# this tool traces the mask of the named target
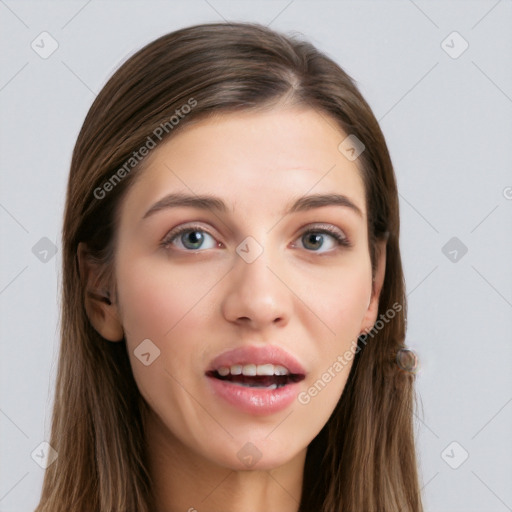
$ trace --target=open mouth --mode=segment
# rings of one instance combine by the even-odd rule
[[[214,358],[205,372],[213,400],[219,398],[238,410],[252,416],[261,416],[275,414],[286,409],[292,405],[297,396],[299,383],[306,378],[307,372],[303,365],[290,353],[276,345],[253,345],[239,347],[224,352]]]
[[[268,364],[258,365],[250,364],[244,365],[233,365],[230,367],[221,367],[217,369],[206,372],[208,377],[230,382],[236,385],[254,388],[258,388],[271,390],[280,388],[292,383],[299,382],[305,378],[305,374],[300,374],[290,373],[286,367],[278,365]]]
[[[303,375],[293,374],[278,376],[256,376],[234,375],[221,376],[216,370],[211,372],[207,372],[207,376],[230,382],[237,385],[254,388],[275,389],[285,386],[291,383],[299,382],[306,377]]]

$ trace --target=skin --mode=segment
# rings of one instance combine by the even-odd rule
[[[159,510],[168,512],[193,510],[233,512],[298,511],[307,446],[326,423],[343,391],[351,364],[346,364],[319,393],[305,405],[296,400],[285,411],[257,417],[241,411],[211,393],[204,373],[212,359],[223,351],[241,346],[275,344],[293,354],[307,371],[306,379],[300,383],[300,391],[307,391],[353,343],[361,332],[372,327],[376,319],[385,263],[383,250],[373,283],[367,235],[367,215],[364,186],[357,162],[348,160],[337,148],[346,135],[327,117],[309,109],[277,107],[267,112],[243,112],[224,114],[190,125],[152,151],[141,174],[121,203],[115,261],[116,296],[111,305],[90,301],[86,307],[94,326],[106,339],[116,342],[125,336],[136,382],[151,411],[146,419],[150,469]],[[171,192],[216,195],[228,205],[226,213],[185,207],[163,209],[143,219],[145,213],[156,202]],[[303,195],[333,193],[346,195],[361,211],[361,215],[347,207],[333,205],[285,215],[285,206]],[[193,222],[208,231],[200,249],[187,249],[179,235],[167,248],[161,241],[175,227]],[[351,247],[339,246],[331,235],[323,235],[323,245],[315,249],[302,232],[321,223],[330,225],[350,240]],[[263,247],[263,253],[249,264],[235,250],[250,235]],[[147,338],[160,350],[160,356],[146,367],[133,352]],[[262,457],[249,469],[236,454],[249,442],[257,447]]]

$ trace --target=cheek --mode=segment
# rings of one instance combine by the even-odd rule
[[[359,329],[365,314],[368,308],[371,291],[371,275],[363,270],[355,270],[342,278],[338,289],[334,295],[331,305],[337,312],[334,316],[339,332],[357,330],[359,335]]]
[[[219,279],[215,272],[202,272],[199,265],[194,269],[172,267],[168,262],[138,260],[126,258],[118,261],[116,273],[121,320],[125,331],[126,341],[134,377],[140,392],[153,410],[162,417],[167,417],[169,411],[189,411],[180,415],[173,415],[172,423],[177,431],[187,430],[187,423],[195,418],[194,408],[187,390],[197,396],[198,354],[201,350],[201,325],[208,316],[208,293]],[[139,358],[142,353],[149,353],[149,365]],[[143,351],[138,347],[145,347]]]
[[[173,266],[163,258],[156,261],[143,260],[137,261],[121,260],[118,264],[117,278],[121,317],[122,322],[128,337],[134,341],[138,339],[153,338],[163,340],[167,337],[171,337],[174,330],[191,321],[190,319],[202,314],[202,310],[207,302],[202,300],[215,285],[219,279],[218,272],[210,267],[198,265],[190,266]]]
[[[307,302],[319,317],[329,328],[331,335],[326,338],[339,348],[343,348],[347,341],[359,334],[363,319],[368,308],[372,285],[371,268],[369,262],[366,264],[352,265],[323,276],[323,279],[309,280],[309,284],[304,289],[304,296],[308,298]]]
[[[127,257],[118,259],[116,274],[121,321],[125,332],[126,340],[135,379],[142,393],[151,404],[151,396],[158,390],[167,389],[176,398],[181,396],[180,382],[190,388],[194,385],[194,381],[201,373],[200,356],[204,348],[203,340],[213,333],[208,329],[214,305],[212,298],[217,284],[225,271],[208,265],[172,265],[164,258],[143,259],[129,258],[126,252]],[[149,346],[158,356],[150,366],[146,366],[136,357],[142,346]]]
[[[298,398],[298,402],[307,408],[310,414],[325,423],[334,409],[342,393],[352,366],[358,339],[368,307],[372,283],[370,262],[367,263],[352,266],[344,272],[340,272],[328,282],[326,282],[309,297],[317,297],[315,305],[318,315],[330,329],[324,330],[321,336],[311,334],[318,348],[315,352],[317,356],[313,370],[306,382],[306,390]]]

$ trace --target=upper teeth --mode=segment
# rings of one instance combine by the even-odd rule
[[[229,374],[234,375],[255,376],[289,375],[289,371],[286,367],[279,365],[267,364],[257,365],[253,364],[241,365],[236,364],[230,367],[224,366],[216,369],[220,376],[226,376]]]

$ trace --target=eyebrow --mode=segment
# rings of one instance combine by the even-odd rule
[[[226,203],[218,197],[210,195],[190,195],[182,193],[170,193],[151,206],[144,215],[143,219],[149,217],[157,212],[171,208],[183,207],[187,207],[205,210],[211,210],[224,213],[228,210]],[[338,206],[345,207],[355,212],[358,216],[363,217],[362,210],[350,199],[346,196],[341,194],[314,194],[300,197],[284,211],[284,215],[291,213],[306,211],[322,207],[331,206]]]

